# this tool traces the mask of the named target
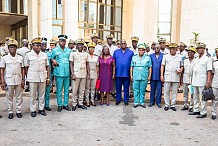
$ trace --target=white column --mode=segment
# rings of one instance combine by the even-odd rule
[[[78,11],[79,13],[78,6],[78,0],[65,0],[64,7],[64,14],[63,27],[64,25],[63,30],[64,28],[63,33],[67,35],[69,39],[71,39],[75,40],[79,38],[78,21]]]
[[[52,40],[52,0],[41,0],[41,4],[40,6],[41,14],[40,12],[41,16],[41,37],[46,37],[48,40],[48,42],[51,38]]]
[[[28,40],[30,41],[34,38],[38,36],[38,2],[35,0],[29,0],[27,1],[28,13]]]

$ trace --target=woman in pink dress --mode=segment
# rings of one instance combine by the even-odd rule
[[[110,54],[109,48],[107,46],[103,46],[102,54],[103,55],[99,57],[99,71],[100,87],[99,92],[100,90],[101,97],[101,101],[100,105],[102,106],[104,103],[104,92],[106,92],[106,105],[109,106],[109,96],[111,91],[113,91],[113,81],[115,78],[115,61],[113,57]]]

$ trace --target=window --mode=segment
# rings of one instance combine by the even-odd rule
[[[59,35],[63,33],[63,9],[62,0],[52,0],[52,30],[53,34],[52,35],[53,37],[57,37]]]
[[[23,14],[27,15],[27,0],[0,0],[0,12],[10,13]]]
[[[158,37],[165,37],[169,42],[171,39],[171,34],[172,12],[172,5],[173,1],[171,0],[159,0],[159,11],[158,28]]]
[[[111,34],[109,33],[113,34],[116,39],[120,40],[121,38],[122,17],[122,0],[79,0],[79,24],[80,34],[82,38],[89,39],[92,33],[97,32],[99,36],[100,39],[105,39],[106,35]]]
[[[20,0],[20,14],[23,14],[27,15],[27,0]]]
[[[17,13],[17,0],[5,0],[5,12],[12,13]]]

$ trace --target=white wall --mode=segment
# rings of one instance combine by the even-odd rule
[[[199,39],[200,41],[205,43],[210,50],[210,51],[215,49],[214,48],[218,45],[218,0],[182,0],[181,19],[181,27],[180,40],[188,44],[193,37],[192,32],[196,32],[201,34],[200,35]]]
[[[132,19],[133,27],[132,35],[138,36],[140,39],[139,43],[140,42],[149,42],[156,41],[157,39],[157,31],[158,13],[158,0],[134,0],[133,3],[133,15]]]

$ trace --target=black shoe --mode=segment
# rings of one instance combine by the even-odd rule
[[[2,118],[2,115],[0,115],[0,118]]]
[[[185,106],[180,110],[185,111],[183,110],[187,110],[190,109],[186,106]]]
[[[150,107],[151,107],[155,105],[156,104],[151,103],[147,106]]]
[[[42,116],[46,116],[46,114],[44,110],[39,110],[39,114],[44,115]]]
[[[208,115],[204,114],[206,115],[199,115],[195,118],[204,118]]]
[[[31,112],[31,116],[34,117],[36,117],[36,112]]]
[[[9,113],[8,119],[13,119],[13,113]]]
[[[212,115],[211,119],[214,120],[216,119],[216,116],[214,115]]]
[[[116,101],[115,105],[119,105],[121,102],[122,101]]]
[[[58,92],[54,91],[54,95],[55,94]]]
[[[64,108],[65,110],[70,111],[70,108],[67,106],[63,106],[63,110]]]
[[[29,92],[30,91],[28,87],[27,89],[26,87],[25,92]]]
[[[146,106],[147,105],[144,104],[140,105],[142,108],[146,108]]]
[[[72,93],[72,88],[70,91],[69,89],[69,93]]]
[[[76,111],[76,106],[73,106],[72,109],[72,111]]]
[[[173,111],[177,111],[175,107],[171,107],[171,108]]]
[[[58,112],[61,112],[62,110],[62,106],[58,106]]]
[[[189,115],[200,115],[200,112],[191,112],[189,113],[187,114]]]
[[[51,111],[51,108],[49,107],[44,107],[45,110],[50,111]]]
[[[193,108],[189,108],[189,112],[193,112]]]
[[[22,118],[22,114],[20,113],[18,113],[16,114],[18,118]]]
[[[138,105],[133,105],[134,108],[138,107]]]
[[[78,105],[78,108],[87,109],[87,107],[83,105]]]
[[[164,110],[167,111],[169,110],[169,107],[164,107]]]
[[[128,102],[124,102],[124,105],[127,106],[130,104]]]
[[[157,108],[162,108],[161,104],[156,105],[159,107]]]

